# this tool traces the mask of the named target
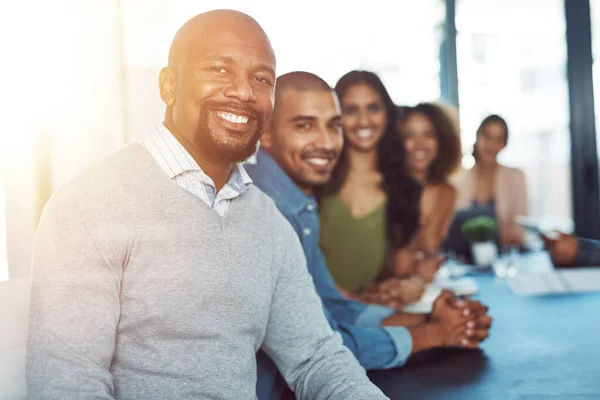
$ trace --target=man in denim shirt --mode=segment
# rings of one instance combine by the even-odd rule
[[[551,256],[553,263],[558,267],[569,267],[573,266],[577,267],[596,266],[600,266],[600,241],[575,236],[562,233],[558,233],[555,237],[542,236],[543,239]]]
[[[377,305],[369,305],[344,297],[337,288],[328,270],[319,246],[319,220],[316,201],[312,195],[312,188],[327,181],[340,153],[343,141],[340,123],[340,109],[335,93],[323,80],[312,74],[300,71],[280,76],[277,81],[274,110],[269,131],[263,136],[255,165],[245,165],[256,185],[274,200],[279,209],[292,225],[301,241],[307,260],[308,269],[313,278],[317,292],[323,301],[324,311],[334,329],[341,333],[346,346],[350,348],[365,369],[370,370],[391,368],[403,365],[412,353],[435,347],[461,347],[474,348],[486,338],[491,320],[486,314],[486,309],[478,302],[471,303],[454,301],[449,293],[445,293],[436,301],[432,315],[405,315],[393,309]],[[258,354],[258,395],[261,400],[278,398],[283,385],[275,385],[276,368],[264,354]],[[410,327],[393,326],[402,324]]]

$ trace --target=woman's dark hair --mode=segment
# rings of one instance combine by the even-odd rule
[[[438,142],[439,151],[438,155],[429,167],[427,179],[432,183],[444,183],[460,166],[462,155],[460,137],[457,124],[453,120],[448,111],[441,106],[431,103],[421,103],[413,107],[398,106],[398,113],[397,117],[400,131],[402,130],[402,125],[407,122],[409,118],[416,114],[421,114],[425,116],[433,126]]]
[[[477,136],[481,135],[482,131],[488,124],[493,123],[497,123],[503,126],[505,134],[504,141],[504,145],[507,145],[509,136],[509,131],[508,126],[504,118],[496,114],[492,114],[483,119],[478,128],[476,132]],[[474,143],[473,147],[473,151],[472,155],[477,162],[476,147]]]
[[[400,136],[397,131],[396,124],[396,108],[383,84],[377,75],[371,72],[354,70],[342,76],[335,86],[335,90],[342,104],[345,95],[350,88],[358,84],[366,84],[376,91],[381,97],[387,117],[387,123],[382,137],[377,146],[378,162],[378,168],[384,178],[382,184],[387,196],[387,235],[390,246],[395,249],[404,246],[411,238],[418,228],[419,218],[419,206],[421,191],[420,185],[409,176],[405,163],[405,150]],[[324,189],[323,196],[340,191],[348,173],[347,146],[344,146],[338,163],[333,172],[331,180]]]

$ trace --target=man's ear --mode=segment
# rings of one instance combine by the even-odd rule
[[[165,104],[169,107],[173,105],[175,101],[176,81],[176,77],[175,73],[170,67],[165,67],[161,69],[159,76],[159,86],[160,94],[161,98]]]

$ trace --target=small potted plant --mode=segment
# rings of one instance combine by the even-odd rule
[[[497,225],[494,219],[484,216],[480,216],[468,220],[461,226],[461,230],[471,244],[471,248],[473,260],[477,266],[490,266],[498,256],[498,250],[495,241]]]

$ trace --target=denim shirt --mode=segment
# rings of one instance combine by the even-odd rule
[[[574,265],[578,267],[593,266],[600,266],[600,241],[584,238],[578,237],[578,250],[574,264]]]
[[[315,198],[305,195],[300,189],[265,150],[261,149],[257,152],[256,164],[245,166],[255,185],[273,199],[281,213],[285,216],[299,236],[307,261],[308,270],[313,279],[317,293],[322,299],[325,314],[334,330],[338,331],[342,336],[344,344],[351,350],[365,369],[369,370],[393,368],[404,364],[412,351],[412,339],[408,330],[403,327],[381,327],[383,320],[394,313],[393,309],[376,305],[368,305],[345,297],[339,292],[325,263],[325,259],[319,246],[319,220]],[[261,355],[259,364],[257,393],[260,400],[278,398],[274,394],[277,371],[272,363],[268,364]]]

